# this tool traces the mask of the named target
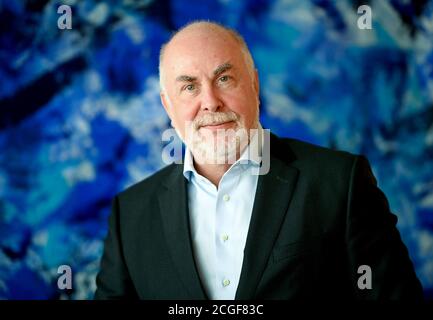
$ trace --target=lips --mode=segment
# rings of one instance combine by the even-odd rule
[[[230,120],[228,121],[222,122],[209,124],[203,125],[200,127],[209,128],[220,128],[224,127],[228,124],[230,124],[234,122],[235,121]]]

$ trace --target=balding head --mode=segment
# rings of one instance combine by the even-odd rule
[[[238,47],[243,56],[245,64],[251,77],[254,77],[255,66],[251,54],[245,41],[241,35],[236,31],[232,29],[214,22],[204,21],[196,21],[186,25],[174,33],[168,41],[161,46],[159,58],[159,75],[161,92],[165,90],[165,71],[164,73],[165,66],[164,62],[166,53],[172,51],[173,54],[176,54],[177,45],[183,45],[192,46],[196,44],[199,39],[207,38],[211,40],[218,38],[223,39],[227,42],[231,42]],[[197,50],[206,50],[206,48],[197,48]]]
[[[218,154],[223,157],[227,155],[224,150],[220,155],[212,146],[213,142],[230,150],[230,154],[237,150],[238,138],[232,137],[227,140],[216,135],[218,130],[232,130],[237,134],[241,132],[257,128],[259,111],[259,86],[258,75],[254,67],[251,56],[242,38],[234,31],[220,25],[208,22],[196,22],[186,26],[177,32],[161,50],[160,65],[161,101],[175,128],[179,135],[191,149],[195,157],[202,153],[217,157]],[[189,140],[187,136],[200,138],[196,140]],[[196,134],[188,135],[190,131]],[[238,139],[243,141],[248,139]]]

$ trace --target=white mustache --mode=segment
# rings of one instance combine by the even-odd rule
[[[238,116],[233,112],[229,112],[225,113],[221,112],[217,112],[219,113],[206,114],[200,117],[201,118],[196,118],[193,123],[194,127],[196,130],[203,126],[213,125],[217,125],[232,121],[236,121],[238,120]]]

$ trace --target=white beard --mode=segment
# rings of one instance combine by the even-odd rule
[[[185,142],[194,156],[194,160],[202,164],[234,164],[242,151],[249,144],[249,136],[246,128],[244,124],[234,112],[222,113],[207,114],[186,124],[186,133]],[[235,121],[235,128],[225,129],[218,129],[215,131],[202,127],[204,125],[227,122],[228,121]]]

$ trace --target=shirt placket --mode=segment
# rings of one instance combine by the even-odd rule
[[[236,212],[236,185],[239,180],[240,167],[233,167],[221,180],[217,195],[215,223],[215,243],[217,264],[216,269],[216,286],[219,290],[221,299],[233,299],[236,291],[236,286],[237,280],[235,261],[235,244],[232,239],[234,236],[233,232],[236,232],[236,226],[233,225],[234,215]]]

